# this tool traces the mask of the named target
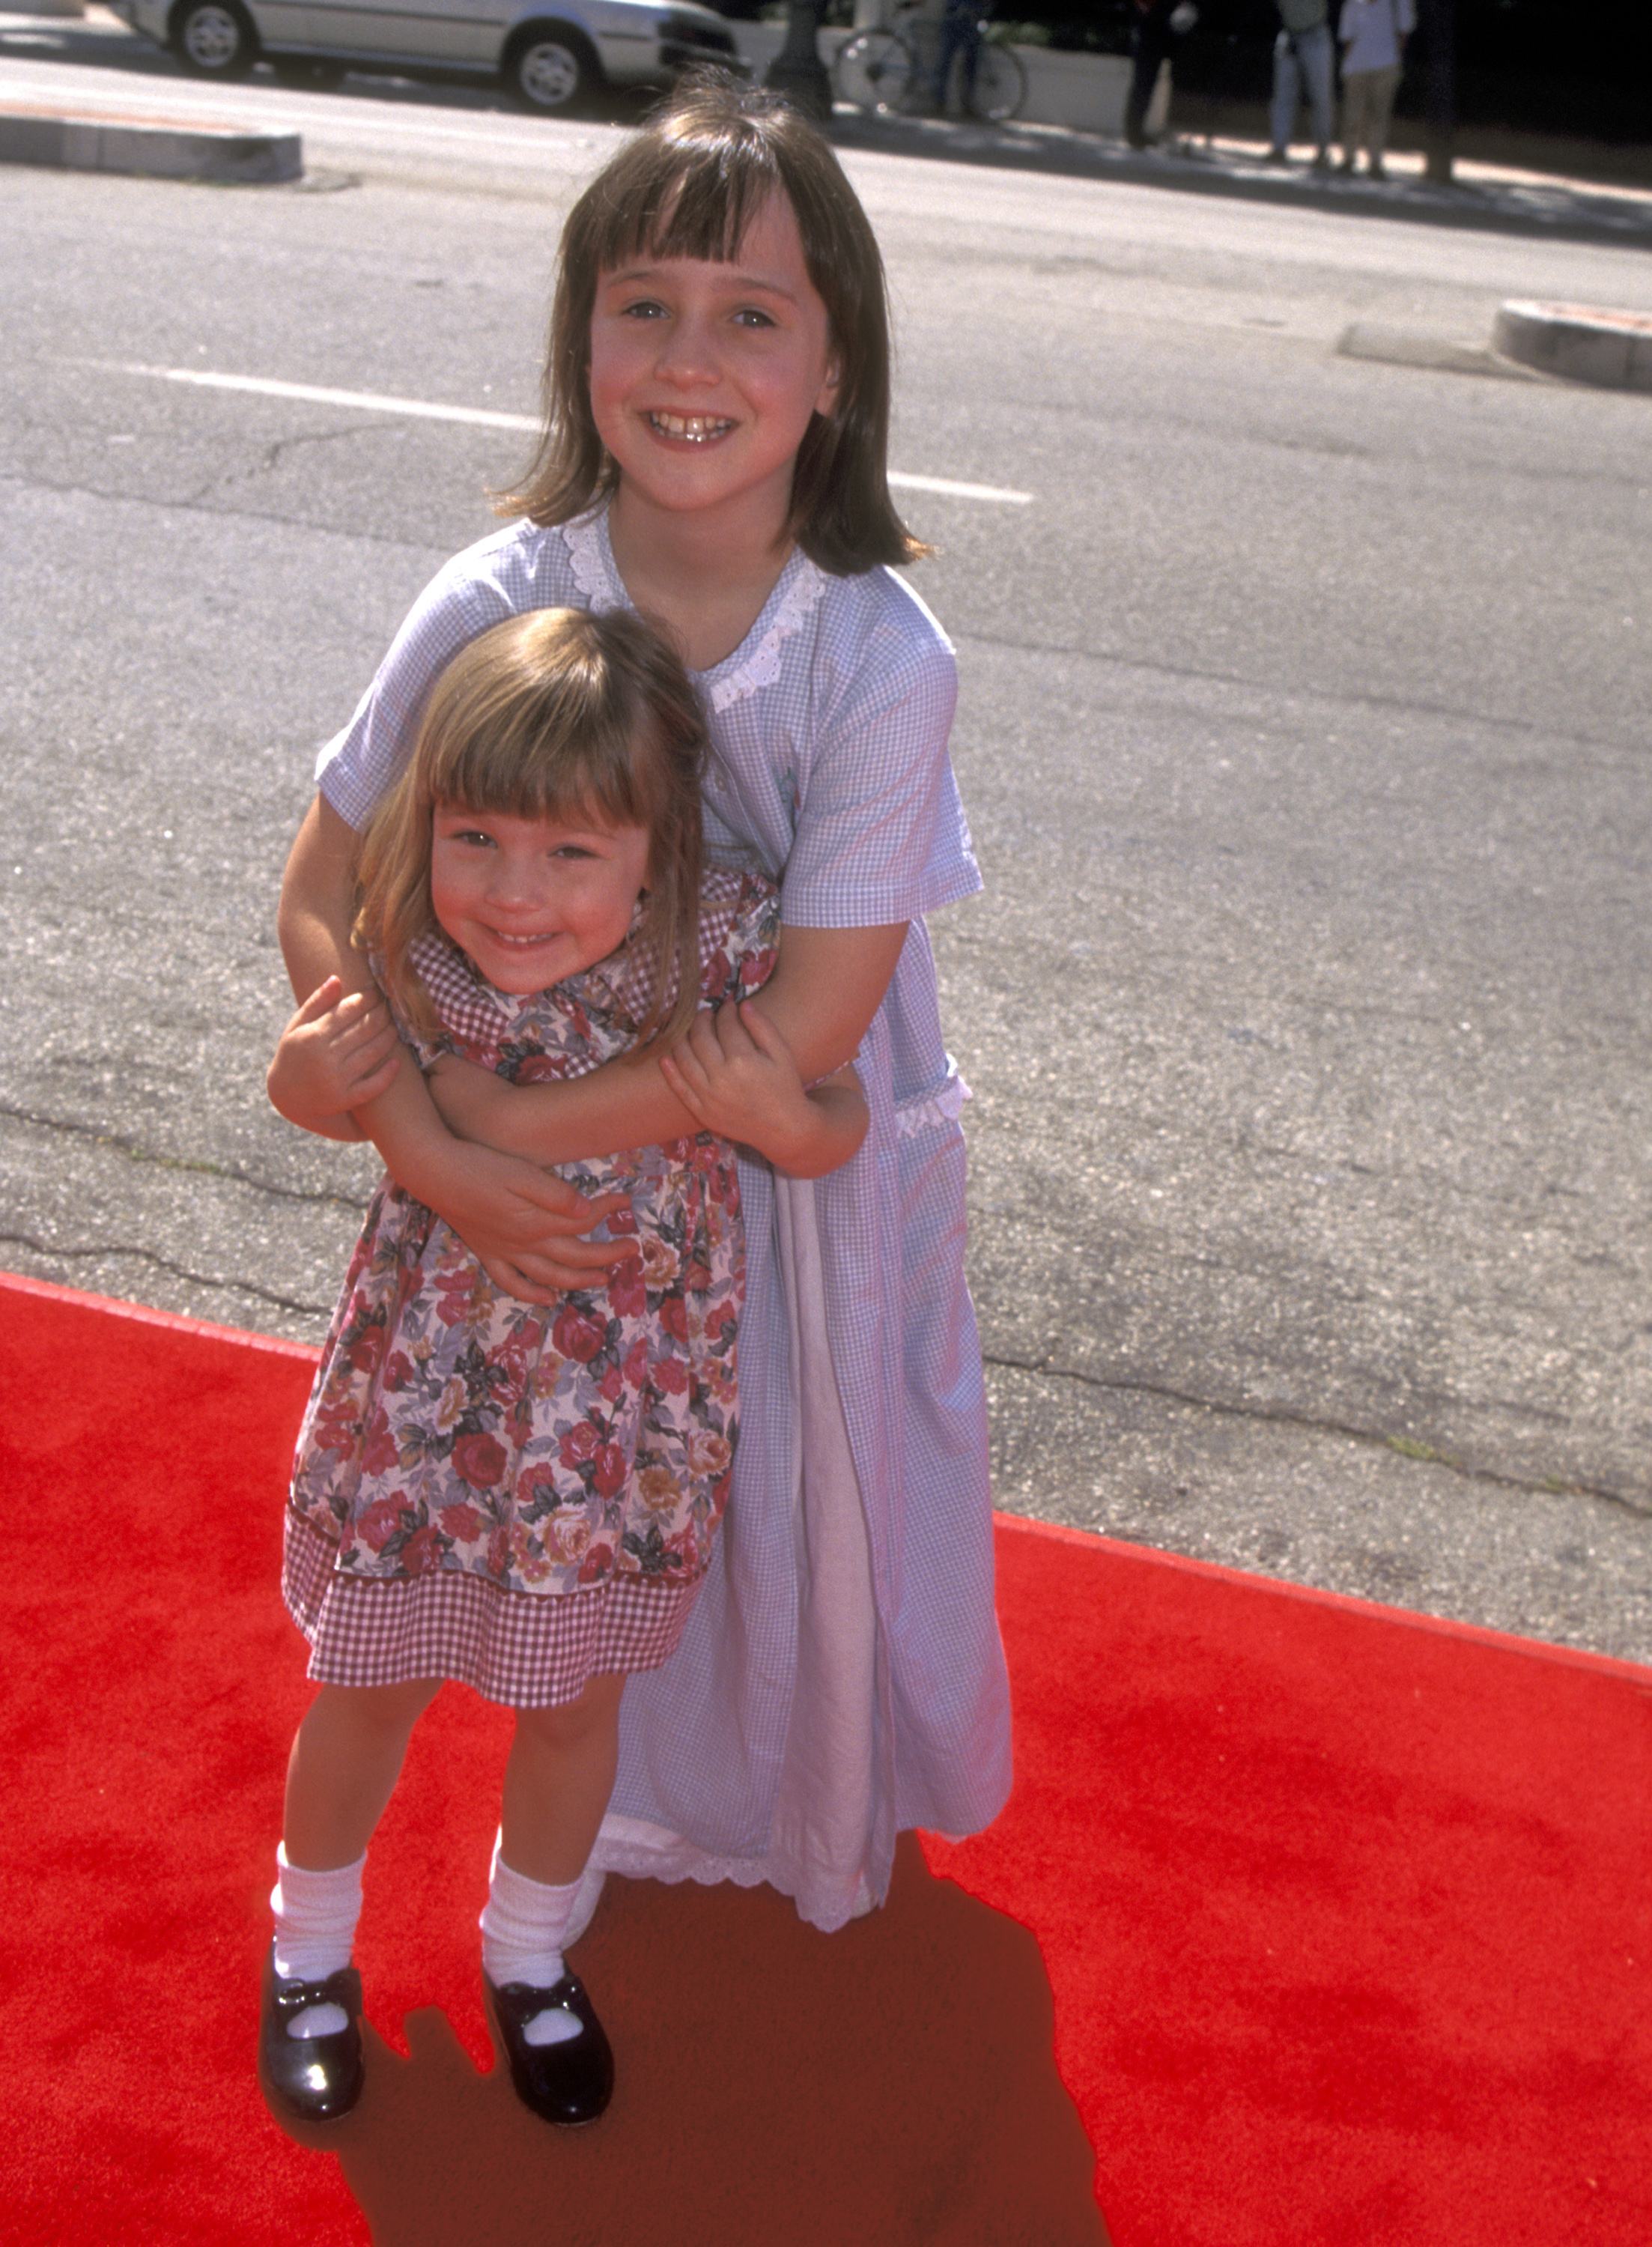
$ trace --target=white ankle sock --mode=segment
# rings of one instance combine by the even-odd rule
[[[535,1989],[551,1988],[565,1971],[561,1946],[580,1890],[580,1880],[561,1886],[540,1883],[506,1865],[496,1839],[492,1862],[488,1897],[480,1919],[484,1972],[497,1989],[513,1982]],[[562,2009],[549,2009],[527,2024],[522,2035],[530,2045],[555,2044],[579,2032],[580,2023]]]
[[[277,1847],[278,1879],[270,1898],[275,1919],[275,1971],[284,1979],[319,1982],[349,1964],[362,1902],[362,1875],[365,1855],[342,1868],[316,1870],[291,1865],[282,1845]],[[289,2033],[303,2038],[338,2032],[346,2025],[347,2017],[338,2005],[308,2007],[290,2024]]]

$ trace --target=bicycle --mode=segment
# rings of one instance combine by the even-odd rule
[[[895,28],[881,28],[857,32],[841,46],[833,69],[836,95],[850,105],[877,114],[907,113],[921,106],[926,88],[911,47]],[[967,113],[980,121],[1002,122],[1018,115],[1027,96],[1025,69],[1012,49],[990,40],[986,18],[980,24],[973,88],[965,102]],[[921,0],[898,0],[894,17],[909,21],[916,16]]]

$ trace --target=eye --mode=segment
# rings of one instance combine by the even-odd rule
[[[734,317],[737,324],[754,329],[772,329],[777,324],[772,317],[760,307],[747,306],[738,309]]]
[[[616,309],[619,318],[645,321],[665,317],[665,308],[656,300],[644,297],[623,302]]]

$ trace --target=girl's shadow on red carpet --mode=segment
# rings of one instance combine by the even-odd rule
[[[1094,2156],[1054,2064],[1051,1992],[1034,1937],[1023,1928],[928,1872],[915,1837],[905,1835],[886,1907],[830,1937],[807,1926],[774,1890],[610,1881],[596,1920],[571,1959],[597,1998],[616,2050],[619,2081],[610,2114],[584,2131],[553,2130],[520,2107],[502,2066],[480,2074],[439,2010],[409,2016],[406,2060],[370,2031],[368,2086],[356,2114],[332,2127],[290,2129],[302,2143],[334,2151],[381,2247],[845,2247],[850,2241],[902,2247],[1102,2247],[1108,2237],[1094,2197]]]

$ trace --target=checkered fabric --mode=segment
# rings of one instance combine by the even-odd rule
[[[308,1674],[315,1681],[365,1689],[436,1677],[456,1678],[490,1700],[519,1709],[570,1703],[594,1675],[637,1673],[662,1665],[675,1653],[700,1583],[618,1576],[585,1592],[544,1597],[508,1591],[473,1574],[443,1571],[408,1580],[369,1579],[334,1568],[335,1549],[303,1518],[289,1509],[285,1520],[282,1593],[288,1609],[312,1646]]]
[[[514,1001],[485,981],[465,954],[438,931],[421,936],[410,949],[411,962],[433,1001],[444,1030],[457,1040],[491,1048],[517,1010]],[[743,903],[742,878],[739,870],[718,867],[706,870],[700,884],[700,911],[698,925],[698,958],[702,983],[726,943],[734,918]],[[652,997],[653,962],[645,947],[633,947],[628,939],[626,947],[612,960],[584,973],[609,990],[618,1012],[639,1023]],[[675,990],[674,962],[667,980],[667,1005]],[[640,918],[640,908],[631,925],[634,936]]]
[[[467,956],[438,932],[421,936],[410,949],[409,960],[432,1001],[440,1022],[450,1034],[476,1045],[492,1047],[514,1011],[508,1001],[482,979]]]

